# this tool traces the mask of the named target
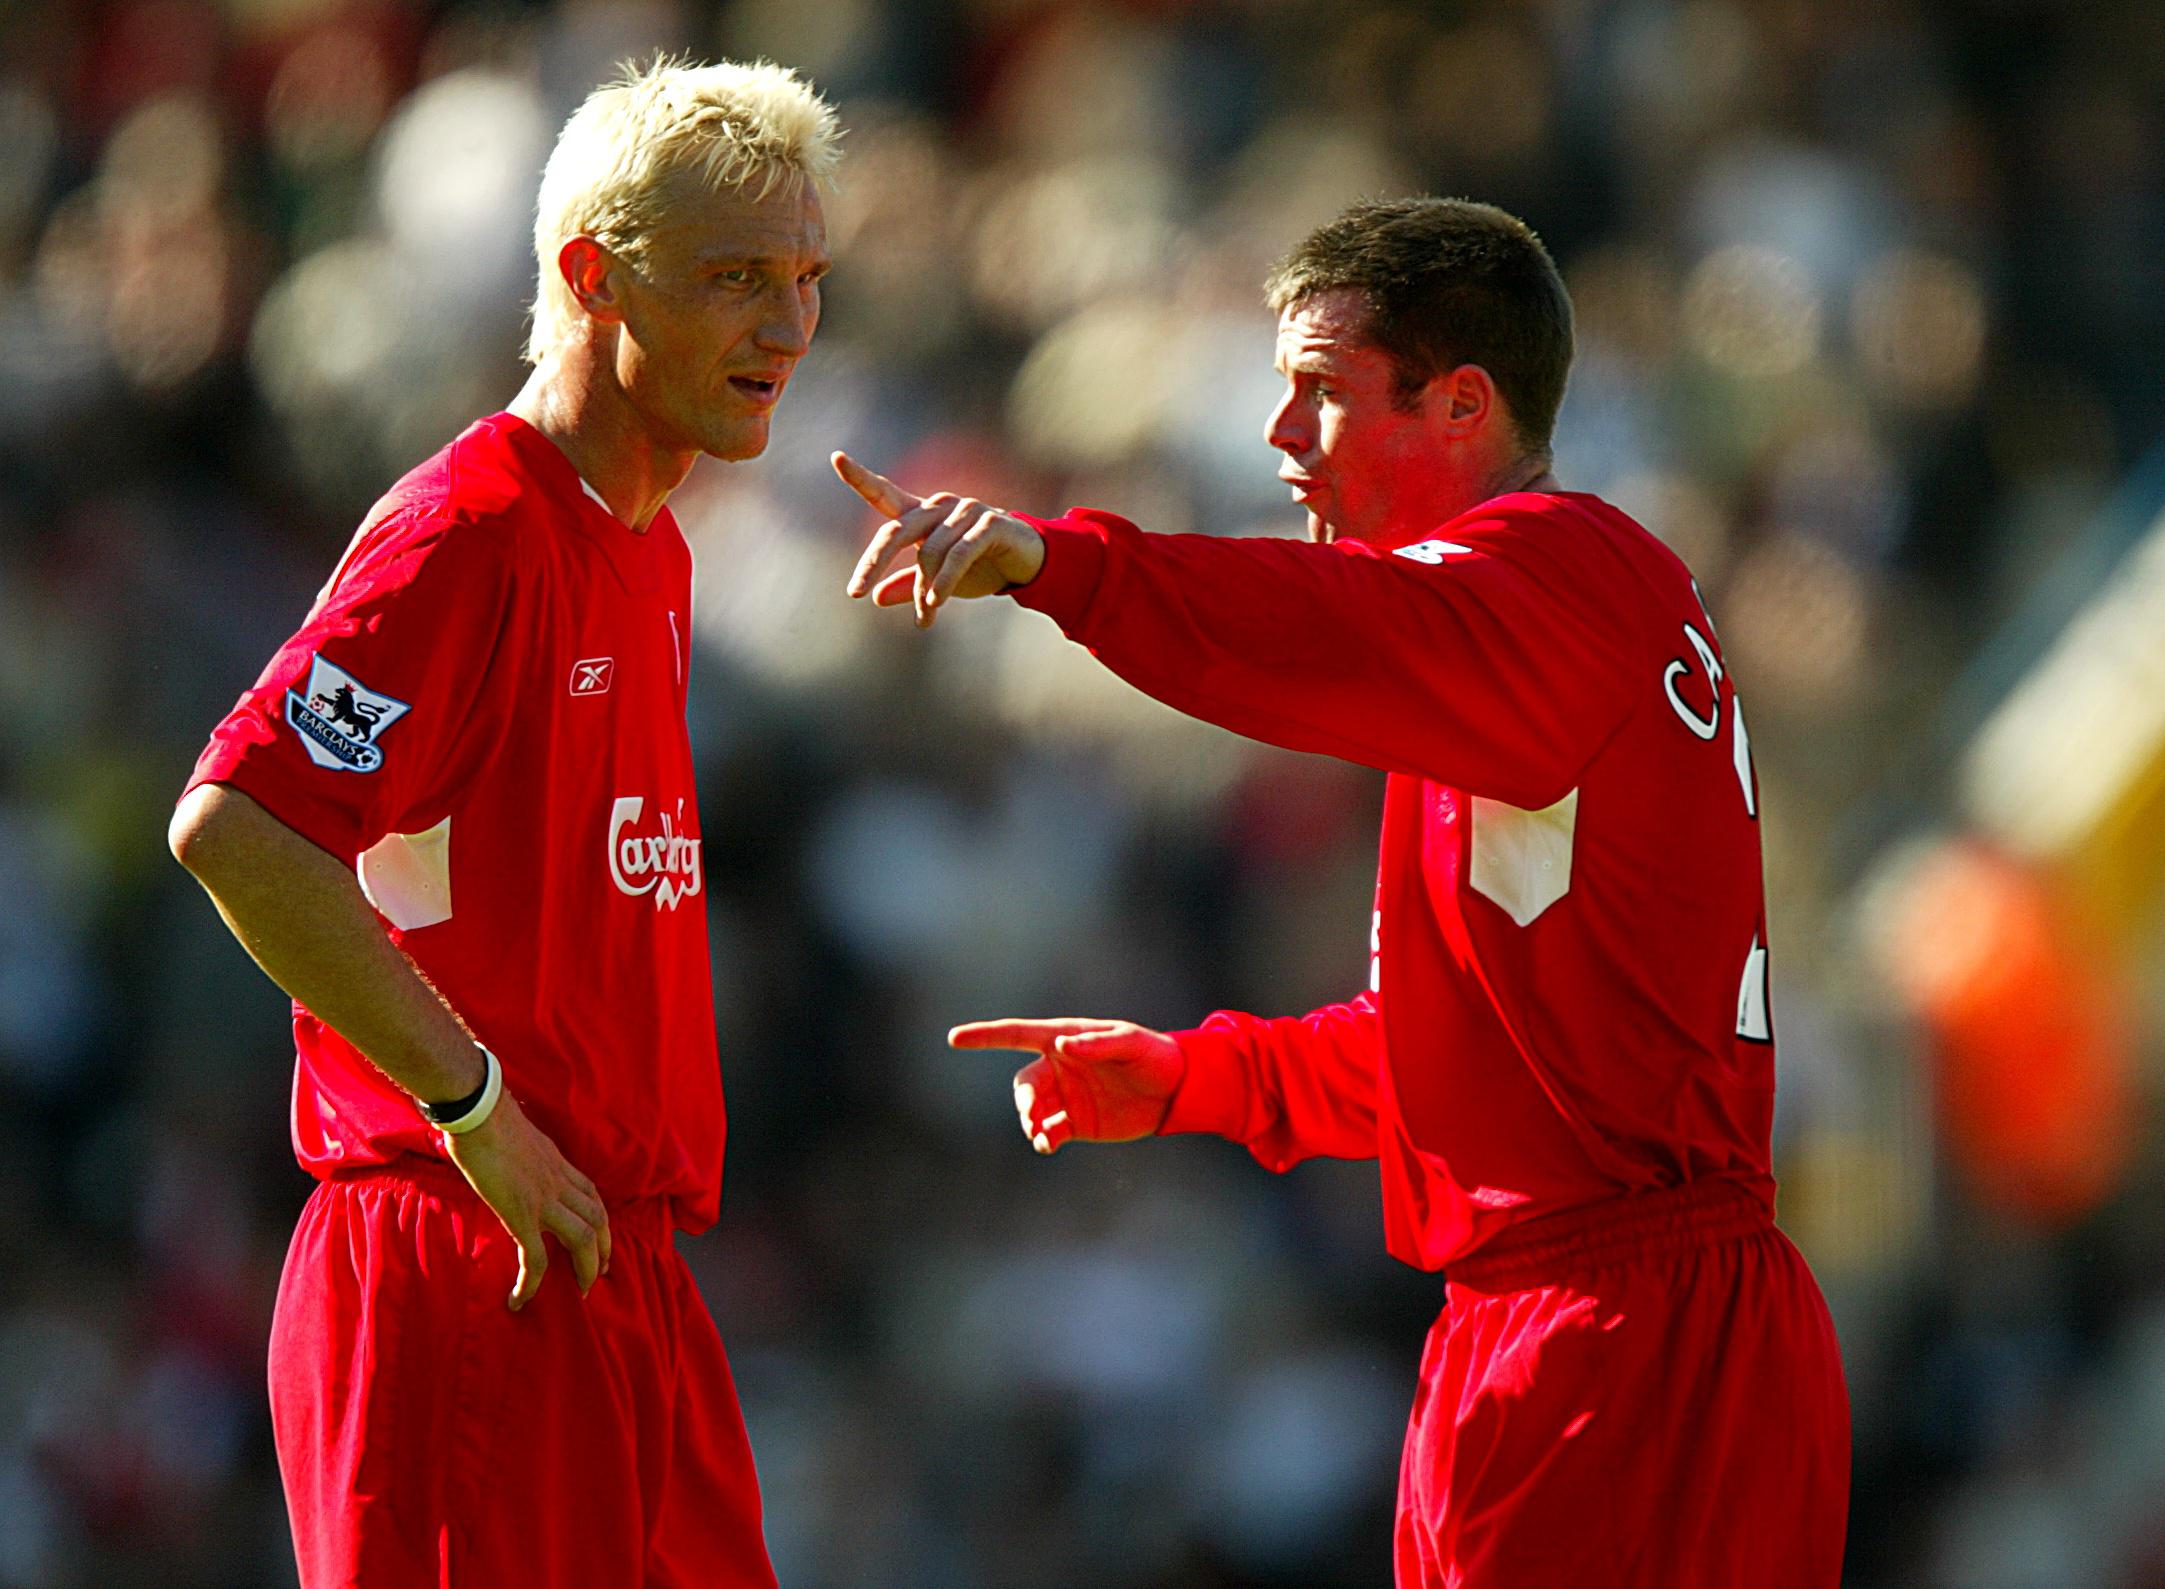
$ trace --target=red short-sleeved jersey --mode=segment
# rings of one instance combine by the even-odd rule
[[[1190,1064],[1166,1129],[1215,1131],[1246,1143],[1273,1168],[1316,1154],[1381,1157],[1390,1250],[1426,1268],[1463,1256],[1511,1222],[1619,1194],[1723,1176],[1769,1201],[1773,1072],[1756,789],[1747,734],[1712,624],[1685,567],[1638,524],[1593,496],[1527,492],[1495,498],[1403,546],[1145,535],[1122,519],[1082,510],[1046,523],[1047,563],[1017,600],[1046,612],[1120,676],[1176,708],[1259,739],[1361,762],[1390,772],[1381,837],[1372,993],[1301,1019],[1263,1020],[1227,1011],[1180,1039]]]
[[[700,1229],[717,1214],[724,1134],[697,808],[686,722],[691,553],[666,509],[640,534],[611,515],[550,440],[508,413],[484,419],[397,484],[372,511],[304,624],[216,730],[189,783],[231,784],[356,871],[396,941],[504,1066],[507,1083],[527,1111],[612,1202],[651,1195],[675,1199],[679,1224]],[[296,1004],[295,1153],[313,1175],[442,1149],[408,1097],[336,1033]]]

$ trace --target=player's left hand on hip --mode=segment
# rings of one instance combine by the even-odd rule
[[[839,451],[832,455],[833,468],[846,484],[886,519],[863,551],[846,590],[854,600],[870,593],[878,606],[913,602],[918,627],[930,627],[940,605],[951,599],[992,595],[1034,579],[1045,556],[1043,537],[1032,525],[976,499],[943,492],[920,498]],[[899,556],[916,547],[915,566],[894,567]]]
[[[468,1133],[443,1136],[447,1154],[512,1237],[518,1252],[518,1274],[507,1305],[516,1312],[537,1294],[549,1265],[545,1238],[553,1235],[571,1257],[578,1289],[584,1297],[609,1266],[612,1244],[607,1208],[595,1183],[567,1160],[546,1133],[528,1118],[508,1089],[486,1122]]]

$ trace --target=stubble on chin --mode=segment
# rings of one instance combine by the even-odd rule
[[[770,427],[764,424],[731,429],[727,434],[711,437],[704,450],[711,456],[723,462],[745,462],[756,458],[766,451],[770,438]]]

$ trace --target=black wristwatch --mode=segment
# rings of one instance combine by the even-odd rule
[[[417,1100],[418,1110],[431,1125],[450,1134],[460,1134],[479,1128],[493,1113],[501,1094],[503,1081],[501,1066],[495,1055],[484,1046],[476,1044],[486,1063],[483,1083],[471,1093],[459,1099],[436,1103]]]

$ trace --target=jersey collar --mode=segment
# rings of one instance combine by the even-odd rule
[[[677,531],[673,514],[664,504],[644,533],[636,532],[615,515],[606,502],[553,441],[517,415],[504,410],[485,422],[495,427],[506,446],[566,524],[597,544],[625,588],[635,594],[647,594],[661,588],[661,548]]]

